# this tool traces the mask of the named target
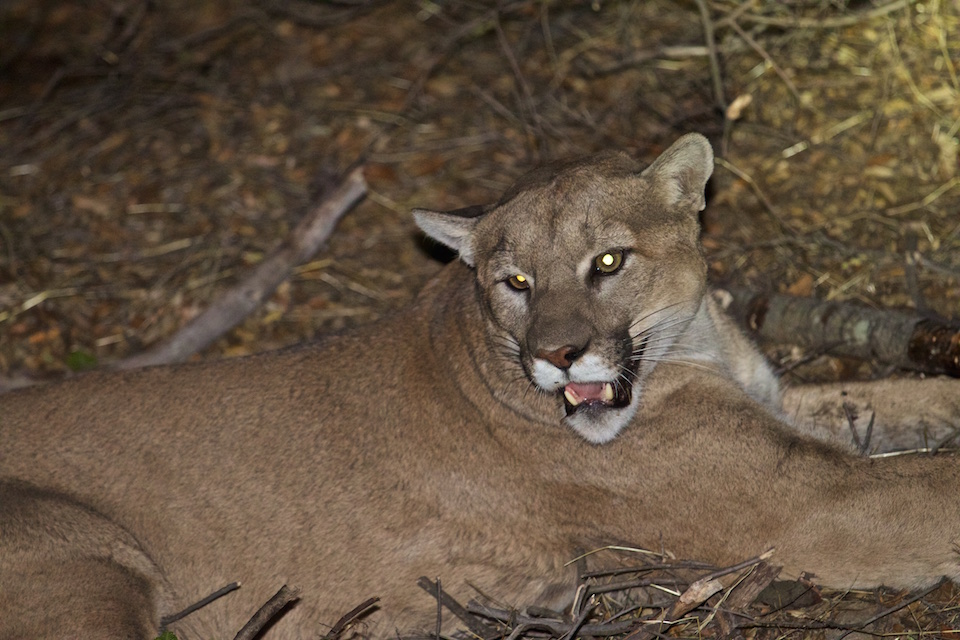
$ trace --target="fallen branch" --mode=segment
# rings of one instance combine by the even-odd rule
[[[513,611],[484,606],[473,602],[467,604],[467,611],[473,615],[480,616],[505,624],[511,627],[521,627],[525,630],[531,630],[535,629],[548,631],[554,637],[560,637],[566,635],[578,625],[579,633],[583,636],[605,637],[619,635],[633,630],[645,622],[636,620],[610,623],[581,624],[579,620],[573,623],[557,619],[534,617]]]
[[[464,607],[455,599],[443,590],[438,581],[433,581],[422,575],[417,582],[418,586],[436,599],[439,606],[446,607],[451,613],[465,624],[472,634],[480,638],[486,638],[489,631],[482,622],[478,620]]]
[[[859,623],[860,630],[877,621],[907,607],[912,604],[925,598],[948,582],[947,578],[943,577],[937,583],[918,593],[916,593],[912,596],[903,600],[897,604],[887,608]],[[846,637],[855,631],[849,630],[841,635],[838,640]]]
[[[271,622],[277,614],[291,603],[299,599],[299,591],[283,585],[253,616],[236,635],[234,640],[252,640],[257,637],[267,624]]]
[[[361,166],[352,171],[336,189],[304,218],[278,248],[265,259],[248,277],[211,304],[204,312],[167,339],[142,353],[113,364],[114,369],[129,369],[181,361],[213,343],[217,338],[237,325],[264,301],[289,274],[294,267],[312,257],[329,237],[340,218],[365,196],[367,189]]]
[[[373,597],[366,600],[341,617],[322,638],[324,640],[332,640],[337,638],[354,622],[365,615],[379,603],[380,597]]]
[[[850,302],[825,301],[813,298],[799,298],[776,294],[762,294],[740,289],[728,289],[729,299],[721,293],[721,301],[737,322],[756,338],[774,343],[791,344],[824,353],[872,361],[905,369],[960,377],[960,322],[887,309],[881,310]]]
[[[731,590],[730,595],[726,598],[725,607],[731,611],[741,611],[756,601],[761,592],[773,583],[779,575],[781,567],[769,564],[765,561],[759,561]]]
[[[736,625],[738,630],[761,629],[774,629],[782,633],[782,629],[794,629],[806,631],[825,630],[831,630],[844,631],[838,638],[844,638],[853,633],[859,632],[864,633],[867,626],[895,613],[925,598],[941,587],[946,581],[945,577],[936,584],[862,621],[850,623],[816,620],[803,620],[799,621],[785,620],[766,621],[758,620],[745,621]],[[875,633],[869,633],[876,636],[882,635]]]

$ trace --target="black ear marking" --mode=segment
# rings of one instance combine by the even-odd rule
[[[475,267],[473,252],[472,236],[474,229],[486,213],[493,209],[495,205],[475,205],[445,212],[422,209],[414,209],[412,213],[417,224],[427,236],[457,252],[465,264]]]
[[[492,205],[471,205],[469,206],[452,210],[445,212],[449,215],[465,218],[476,218],[481,216],[488,212]]]

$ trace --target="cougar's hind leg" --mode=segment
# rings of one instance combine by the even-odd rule
[[[156,601],[162,582],[159,572],[128,531],[67,496],[14,482],[0,482],[0,640],[27,638],[45,638],[151,639],[157,636],[158,617]]]

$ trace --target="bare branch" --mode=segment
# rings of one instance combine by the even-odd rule
[[[238,324],[264,301],[290,273],[293,267],[309,259],[329,237],[339,219],[368,192],[361,166],[352,171],[333,193],[310,212],[275,251],[269,256],[243,281],[228,291],[201,314],[172,336],[145,352],[117,362],[113,369],[129,369],[181,361],[209,345],[220,336]]]
[[[235,636],[234,640],[253,640],[276,615],[289,604],[299,599],[299,593],[297,589],[291,589],[287,585],[283,585],[278,592],[263,605]]]

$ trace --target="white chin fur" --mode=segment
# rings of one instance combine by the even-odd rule
[[[632,397],[629,405],[619,408],[606,407],[588,411],[579,411],[563,419],[563,424],[572,428],[584,439],[594,444],[604,444],[614,439],[631,421],[639,407],[641,392],[639,385],[634,385],[632,392]]]
[[[583,409],[563,418],[562,423],[570,427],[586,440],[595,444],[602,444],[613,440],[636,414],[640,398],[640,386],[634,383],[630,405],[622,407],[600,407]],[[539,358],[533,359],[531,375],[534,383],[541,389],[548,392],[555,392],[561,389],[570,381],[590,382],[611,381],[617,378],[616,368],[609,365],[600,358],[592,354],[587,354],[571,366],[566,372]]]

